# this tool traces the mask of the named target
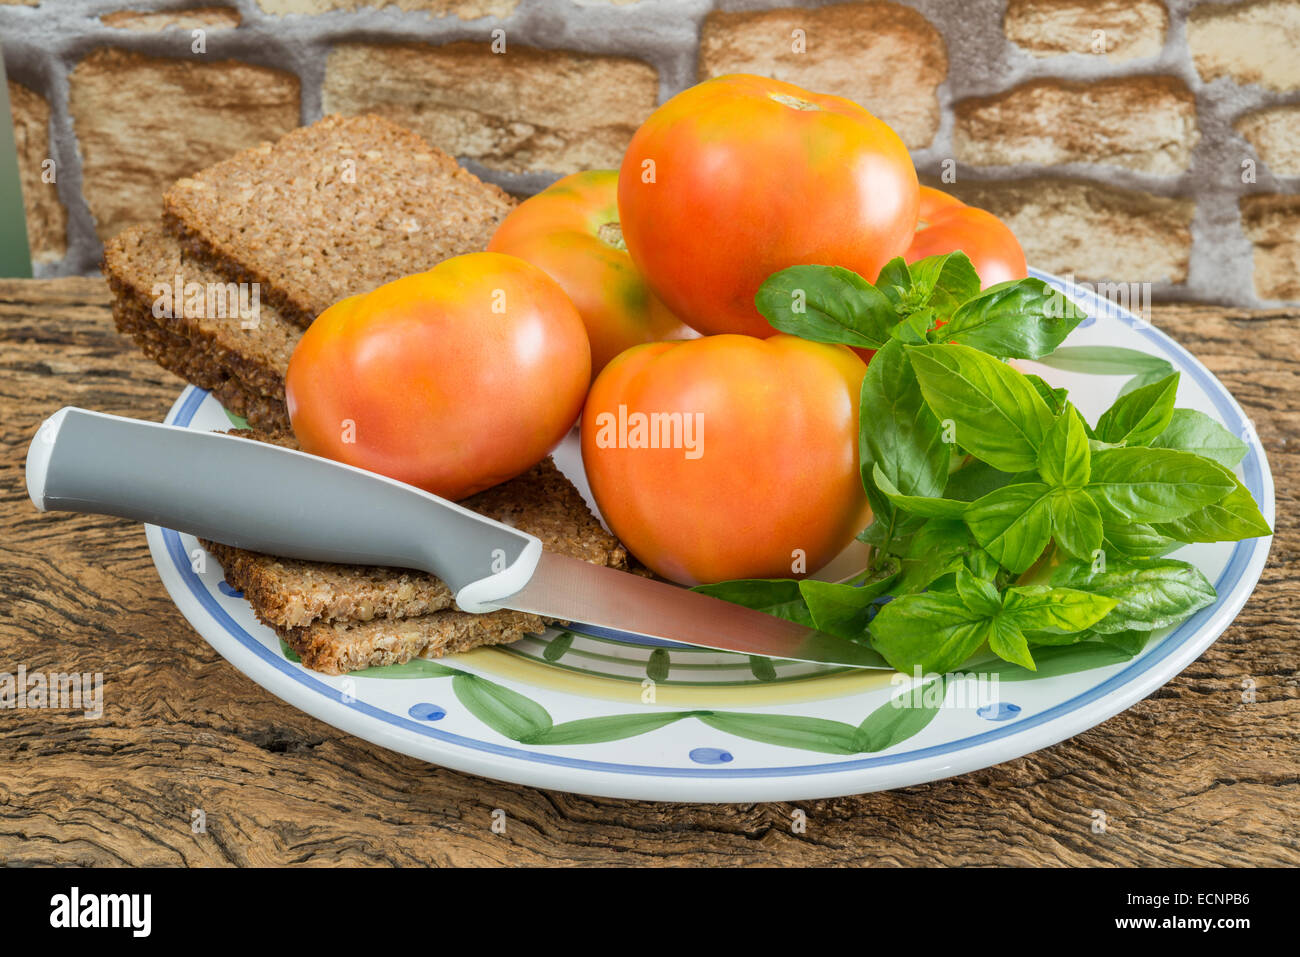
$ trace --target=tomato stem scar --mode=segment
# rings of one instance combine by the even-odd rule
[[[623,235],[620,222],[613,221],[602,224],[598,229],[598,239],[617,249],[626,251],[627,247]]]

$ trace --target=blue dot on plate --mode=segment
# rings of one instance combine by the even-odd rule
[[[224,579],[218,583],[218,588],[221,593],[229,597],[236,598],[242,598],[244,593],[231,587]]]
[[[1012,719],[1019,715],[1022,709],[1017,705],[1009,703],[999,702],[999,703],[982,706],[976,712],[979,717],[992,721],[1003,721]]]
[[[706,747],[700,747],[689,752],[690,759],[701,764],[724,764],[734,760],[731,753],[722,749]]]
[[[442,719],[446,714],[446,709],[432,703],[422,702],[409,707],[408,714],[413,718],[418,720],[435,721]]]

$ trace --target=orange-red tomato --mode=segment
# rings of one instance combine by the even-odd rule
[[[583,318],[591,345],[593,377],[615,356],[632,345],[694,336],[649,289],[628,255],[619,224],[617,202],[617,170],[597,170],[571,174],[524,202],[506,217],[488,245],[488,250],[518,256],[543,269],[563,287]]]
[[[1020,244],[1010,229],[999,219],[987,211],[966,205],[951,195],[933,188],[922,186],[920,190],[920,211],[915,234],[905,256],[906,261],[910,263],[922,258],[957,251],[964,252],[972,262],[984,288],[1009,280],[1027,277],[1026,259]]]
[[[583,464],[595,499],[612,531],[638,559],[661,576],[687,585],[739,578],[796,577],[829,563],[870,520],[858,467],[858,404],[865,364],[846,347],[821,344],[782,334],[763,340],[741,335],[721,335],[680,342],[650,344],[632,348],[614,359],[594,382],[581,419]]]
[[[454,500],[464,497],[520,474],[545,456],[566,434],[580,413],[590,378],[590,350],[582,320],[561,287],[538,267],[514,257],[485,252],[451,258],[430,269],[339,302],[322,313],[302,336],[291,358],[286,381],[287,404],[294,432],[306,451],[387,475]]]
[[[651,115],[632,138],[619,174],[619,213],[628,252],[652,288],[676,315],[702,333],[743,333],[766,338],[775,332],[753,305],[757,288],[773,273],[796,264],[838,264],[873,280],[886,261],[903,254],[912,239],[917,218],[918,190],[915,170],[905,145],[887,125],[848,99],[809,92],[793,84],[739,73],[706,81],[675,96]]]

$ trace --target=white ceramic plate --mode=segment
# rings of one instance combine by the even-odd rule
[[[164,585],[197,632],[238,669],[279,697],[347,733],[430,762],[507,781],[598,795],[672,801],[749,801],[810,799],[905,786],[980,769],[1035,751],[1092,727],[1152,693],[1198,657],[1231,623],[1262,573],[1271,539],[1187,547],[1174,554],[1197,565],[1217,588],[1218,601],[1156,637],[1134,658],[1097,643],[1036,651],[1038,674],[994,661],[966,667],[975,677],[949,682],[940,701],[934,684],[914,692],[912,680],[883,671],[857,671],[758,659],[601,632],[586,634],[555,631],[505,647],[479,649],[461,656],[333,677],[305,670],[255,616],[192,537],[149,525],[147,537]],[[1242,409],[1209,371],[1162,332],[1076,286],[1036,273],[1065,292],[1091,315],[1071,336],[1068,345],[1117,345],[1166,358],[1182,375],[1177,404],[1207,412],[1250,445],[1237,471],[1272,525],[1274,514],[1273,485],[1263,449]],[[1073,374],[1034,365],[1052,385],[1064,385],[1089,420],[1109,405],[1129,376]],[[179,397],[166,422],[206,430],[230,427],[223,408],[206,393],[190,387]],[[587,493],[573,437],[556,454],[558,465]]]

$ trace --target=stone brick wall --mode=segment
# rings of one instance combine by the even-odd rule
[[[737,70],[763,73],[855,99],[897,128],[925,179],[1005,217],[1020,236],[1033,265],[1086,280],[1153,282],[1156,296],[1254,305],[1300,301],[1300,0],[907,0],[845,3],[681,0],[227,0],[204,4],[171,0],[0,0],[0,21],[34,256],[40,276],[95,270],[104,238],[136,219],[153,218],[164,184],[239,149],[331,112],[377,111],[414,127],[481,175],[523,195],[576,168],[615,165],[630,134],[656,104],[699,79]]]

